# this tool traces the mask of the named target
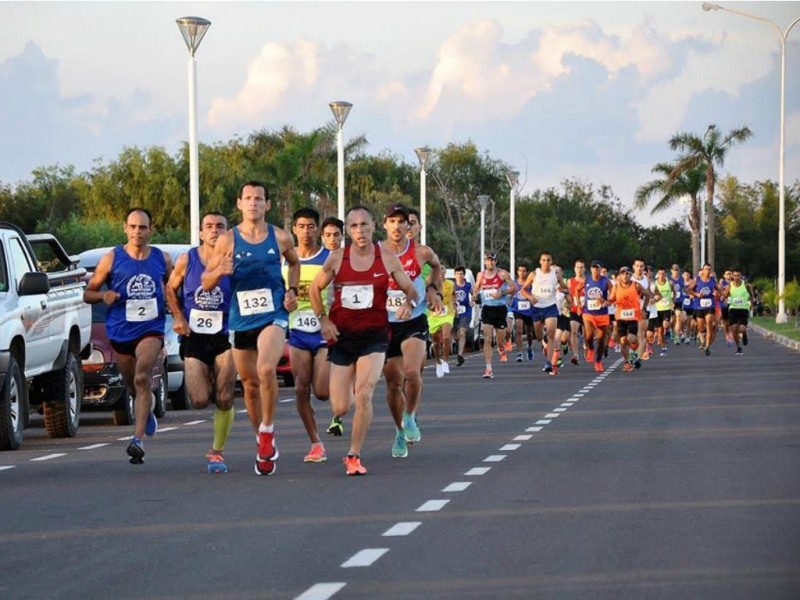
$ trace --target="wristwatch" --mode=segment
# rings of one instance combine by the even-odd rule
[[[297,295],[298,297],[298,288],[295,286],[291,286],[287,288],[287,291],[293,291],[296,297]]]
[[[417,302],[409,299],[408,301],[412,308],[417,308]]]

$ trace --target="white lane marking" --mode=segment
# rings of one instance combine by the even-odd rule
[[[547,419],[551,419],[556,418],[560,415],[557,413],[547,413],[544,418]]]
[[[489,467],[477,467],[471,469],[464,474],[466,476],[479,476],[485,474],[492,469]]]
[[[507,444],[498,449],[500,450],[498,451],[512,451],[517,449],[522,445],[518,444]]]
[[[543,427],[539,426],[541,427],[530,427],[526,429],[526,432],[531,432],[533,433],[542,431]]]
[[[46,455],[41,457],[30,459],[32,462],[41,461],[45,461],[65,456],[67,455],[64,453],[56,453],[54,454]]]
[[[491,455],[489,456],[482,461],[484,462],[499,462],[503,460],[506,456],[504,455]]]
[[[529,440],[534,436],[530,435],[519,435],[512,439],[514,439],[514,441],[527,441]]]
[[[566,411],[568,409],[561,407],[563,408],[559,408],[553,409],[554,414],[555,413],[562,413]]]
[[[540,419],[535,422],[536,425],[547,425],[551,423],[551,420],[545,419]]]
[[[157,433],[161,433],[171,431],[178,429],[177,427],[167,427],[163,428],[159,428]]]
[[[0,466],[0,471],[7,470],[15,468],[16,465],[8,465],[4,466]]]
[[[207,422],[206,418],[202,420],[197,420],[188,422],[183,425],[187,425],[186,426],[201,424]]]
[[[334,583],[320,583],[316,584],[295,598],[295,600],[328,600],[339,591],[346,586],[346,582],[336,582]]]
[[[578,398],[582,398],[585,394],[587,392],[578,392],[573,395],[573,397]]]
[[[427,501],[415,510],[415,512],[433,512],[441,510],[451,500],[441,499],[431,500]]]
[[[559,406],[568,408],[572,406],[573,406],[574,402],[573,402],[568,401],[563,403]]]
[[[445,487],[441,492],[460,492],[466,490],[473,482],[454,482]]]
[[[88,446],[80,447],[79,446],[78,450],[91,450],[110,445],[107,443],[96,443],[98,444],[93,444]]]
[[[117,441],[130,441],[131,437],[132,436],[124,436],[126,437],[117,438]]]
[[[365,549],[358,552],[340,565],[341,568],[364,567],[370,566],[382,556],[390,550],[387,548],[375,548],[371,549]]]
[[[294,399],[290,398],[286,398],[288,399],[279,400],[279,403],[285,403],[294,402]]]
[[[245,409],[241,410],[238,410],[237,413],[242,414],[246,414],[247,412],[247,410]]]
[[[410,534],[420,526],[423,522],[398,522],[381,535],[387,537],[400,536],[405,536]]]

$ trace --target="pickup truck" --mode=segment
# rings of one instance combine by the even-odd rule
[[[40,407],[49,437],[74,437],[78,429],[83,392],[83,373],[80,360],[90,354],[91,307],[82,301],[85,270],[77,267],[78,257],[69,255],[55,237],[49,234],[25,235],[16,225],[0,221],[0,450],[16,450],[21,446],[24,429],[29,425],[31,406]]]

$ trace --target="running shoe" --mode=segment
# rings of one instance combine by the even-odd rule
[[[527,358],[529,362],[532,362],[534,359],[534,352],[532,347],[528,347],[527,352]]]
[[[617,352],[617,354],[621,353],[621,348],[619,344],[616,344],[614,348],[616,354]]]
[[[158,429],[158,424],[157,419],[154,413],[150,412],[145,428],[145,435],[149,437],[153,436],[157,433]]]
[[[346,470],[346,476],[359,476],[367,474],[367,469],[361,465],[360,458],[359,456],[352,455],[348,454],[343,460]]]
[[[666,347],[662,347],[659,354],[662,358],[663,357],[667,356],[667,347],[665,346]]]
[[[576,355],[572,354],[574,355],[570,358],[570,362],[574,365],[579,365],[579,360]]]
[[[500,353],[500,362],[507,362],[507,354],[505,350],[501,350]]]
[[[633,362],[633,364],[634,368],[639,369],[641,368],[642,364],[641,365],[641,360],[638,358],[636,358]]]
[[[518,353],[515,360],[518,364],[519,363],[523,362],[523,357],[522,353]]]
[[[421,433],[417,423],[415,415],[405,415],[403,419],[403,431],[406,441],[412,444],[421,440]]]
[[[604,369],[603,368],[602,361],[595,361],[594,364],[594,368],[595,372],[600,373],[602,373]]]
[[[559,368],[563,367],[564,362],[562,358],[560,357],[559,357],[556,362],[556,366]]]
[[[747,332],[743,332],[741,337],[742,341],[743,346],[747,346],[749,341],[748,338]]]
[[[567,343],[563,343],[562,346],[561,350],[564,355],[568,354],[569,351],[569,347]]]
[[[684,344],[687,346],[689,346],[691,342],[691,339],[687,337],[686,339],[685,337]]]
[[[486,379],[492,379],[494,378],[493,371],[491,368],[486,368],[485,373],[484,371],[483,378]]]
[[[255,474],[261,476],[269,476],[274,474],[276,470],[276,463],[271,460],[262,461],[257,455],[256,458],[254,468]]]
[[[274,432],[267,433],[269,432],[258,431],[258,456],[261,461],[275,461],[279,456],[279,452],[275,443]]]
[[[126,454],[130,457],[129,462],[132,464],[143,464],[145,452],[143,448],[142,441],[138,438],[132,437],[129,444],[126,449]]]
[[[629,362],[625,362],[622,368],[623,373],[624,372],[632,372],[634,369],[633,365]]]
[[[735,356],[742,356],[743,354],[743,352],[741,348],[737,348],[737,350],[735,354]]]
[[[343,423],[341,417],[335,416],[332,419],[327,431],[329,435],[338,437],[343,435],[344,429]]]
[[[646,349],[645,352],[643,352],[640,358],[640,359],[645,361],[650,359],[650,354]]]
[[[550,373],[552,369],[552,365],[550,362],[546,362],[543,367],[542,371],[546,373]]]
[[[408,455],[408,450],[406,438],[402,431],[398,431],[395,438],[394,442],[392,446],[391,453],[393,458],[406,458]]]
[[[212,450],[206,455],[207,461],[207,470],[209,474],[227,473],[228,469],[222,452]]]
[[[463,356],[461,355],[457,355],[457,357],[456,366],[461,367],[464,363],[465,361]]]
[[[727,339],[726,340],[726,347],[730,347],[729,348],[733,347],[733,340],[729,338]]]
[[[325,462],[327,459],[326,455],[326,451],[322,443],[313,443],[309,452],[304,458],[304,462],[311,462],[316,463]]]
[[[444,372],[441,363],[437,362],[435,367],[436,373],[436,378],[440,378],[444,377]]]
[[[706,347],[704,353],[706,356],[710,356],[711,354],[710,348],[708,347]]]
[[[675,346],[679,346],[681,342],[681,340],[676,337],[675,337],[673,341]]]
[[[557,376],[559,373],[559,367],[555,365],[551,365],[551,368],[549,372],[549,375],[553,376]]]
[[[593,362],[595,357],[594,350],[590,348],[586,347],[584,351],[584,357],[586,362]]]
[[[512,350],[513,349],[511,340],[506,340],[504,347],[504,350],[507,352],[511,352]]]
[[[449,374],[450,372],[448,360],[447,362],[446,360],[441,363],[442,365],[442,369],[444,374]]]

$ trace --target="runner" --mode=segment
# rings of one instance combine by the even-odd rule
[[[380,243],[381,247],[395,255],[413,284],[419,300],[408,320],[397,314],[397,308],[403,305],[407,295],[396,281],[390,279],[387,306],[391,335],[384,370],[387,392],[387,403],[396,426],[395,439],[392,448],[392,457],[404,458],[408,456],[407,443],[420,442],[421,436],[417,421],[417,414],[422,392],[421,366],[426,360],[429,329],[425,309],[430,308],[435,314],[442,311],[442,303],[437,294],[441,291],[439,287],[442,276],[442,268],[438,258],[431,248],[417,243],[414,239],[407,236],[409,225],[409,209],[401,204],[391,204],[386,208],[383,226],[387,233],[387,240]],[[430,283],[426,284],[422,266],[427,264],[431,267]]]
[[[221,213],[209,212],[202,217],[199,238],[203,245],[191,249],[178,257],[166,288],[167,303],[173,316],[173,329],[180,337],[180,354],[184,361],[184,384],[193,407],[204,410],[213,399],[215,406],[213,421],[214,431],[212,445],[206,456],[208,473],[227,473],[228,469],[223,453],[234,421],[234,398],[236,374],[229,338],[228,319],[231,301],[231,285],[228,277],[223,277],[217,287],[209,293],[201,288],[201,277],[219,238],[227,232],[227,220]]]
[[[440,378],[450,373],[449,364],[449,359],[452,347],[452,330],[456,308],[455,295],[455,285],[453,281],[444,277],[445,271],[442,267],[441,291],[438,295],[441,306],[440,312],[430,311],[428,315],[429,331],[432,341],[432,347],[436,368],[436,377]]]
[[[685,316],[683,308],[683,304],[686,297],[684,280],[681,275],[680,266],[677,264],[672,264],[669,281],[673,289],[673,328],[672,335],[674,345],[680,345],[684,340],[684,322]]]
[[[346,217],[346,225],[351,244],[331,252],[309,289],[309,296],[313,312],[321,322],[323,338],[330,344],[330,377],[331,407],[335,416],[343,417],[354,403],[355,409],[349,451],[344,460],[346,476],[366,475],[367,469],[361,464],[360,455],[373,416],[372,397],[383,368],[390,335],[387,306],[390,276],[406,296],[394,312],[397,319],[407,321],[418,304],[418,293],[396,256],[373,241],[375,221],[370,209],[357,205],[349,210]],[[326,313],[322,292],[333,282],[334,298],[330,312]]]
[[[732,279],[729,286],[724,289],[722,294],[729,306],[728,316],[732,332],[732,337],[736,344],[737,349],[735,355],[740,357],[743,353],[741,345],[748,345],[747,328],[750,311],[754,303],[754,294],[752,286],[742,280],[741,270],[737,268],[732,268]]]
[[[472,312],[474,308],[474,302],[472,292],[472,284],[466,280],[466,268],[463,266],[458,266],[454,268],[455,279],[455,293],[457,317],[456,325],[457,335],[457,360],[456,365],[459,367],[463,365],[467,331],[471,328],[472,316]]]
[[[732,333],[729,323],[729,305],[724,294],[725,289],[729,286],[732,281],[732,273],[731,269],[726,269],[723,274],[723,278],[719,280],[718,294],[719,298],[719,318],[725,337],[727,347],[732,347],[734,344]]]
[[[533,360],[534,353],[533,348],[533,343],[535,339],[532,318],[532,307],[531,303],[520,291],[525,284],[529,270],[527,264],[520,264],[517,268],[517,277],[515,283],[516,292],[512,297],[511,302],[511,308],[514,318],[515,333],[517,353],[516,362],[523,362],[523,347],[524,339],[527,339],[527,357],[529,362]]]
[[[84,301],[89,304],[103,303],[107,304],[106,323],[107,335],[117,356],[117,364],[127,391],[134,399],[134,434],[125,450],[132,464],[143,464],[145,455],[142,437],[155,435],[158,428],[153,410],[155,399],[150,388],[150,375],[163,347],[166,320],[164,285],[170,276],[172,265],[169,255],[149,245],[152,219],[149,210],[137,207],[127,211],[124,229],[128,243],[116,247],[102,256],[84,291]],[[107,290],[101,289],[106,284]]]
[[[203,290],[211,291],[218,286],[223,277],[231,276],[232,300],[229,321],[234,362],[243,386],[245,403],[251,423],[257,435],[258,445],[254,468],[256,475],[273,475],[279,453],[275,440],[274,417],[278,397],[277,364],[283,352],[289,313],[296,309],[300,266],[290,233],[266,223],[265,216],[271,205],[266,186],[258,181],[249,181],[241,187],[236,206],[242,213],[242,222],[219,238],[202,277]],[[281,256],[288,265],[289,287],[285,288],[281,268]]]
[[[638,329],[642,319],[642,301],[649,301],[649,293],[648,289],[633,281],[631,268],[623,266],[619,271],[611,296],[610,300],[616,304],[616,324],[618,340],[625,363],[622,370],[628,372],[641,367],[641,363],[636,353],[639,344]]]
[[[683,298],[682,307],[685,318],[684,327],[684,343],[688,346],[692,341],[696,339],[697,326],[694,317],[694,309],[695,299],[688,291],[689,285],[693,284],[692,272],[688,269],[684,269],[682,273],[683,285]]]
[[[649,323],[649,312],[648,305],[643,304],[638,327],[638,346],[642,349],[641,360],[648,360],[650,355],[648,351],[647,334]],[[643,258],[636,258],[633,263],[633,271],[631,279],[642,287],[648,291],[649,298],[652,299],[650,292],[650,280],[646,274],[646,266]]]
[[[608,311],[609,299],[613,286],[608,278],[600,274],[603,266],[599,260],[592,260],[590,267],[590,275],[586,278],[583,286],[576,289],[577,293],[584,297],[584,304],[582,312],[586,352],[585,357],[588,363],[594,361],[594,370],[600,374],[604,369],[602,362],[605,352],[610,321]]]
[[[584,296],[577,291],[585,286],[586,272],[585,263],[581,258],[575,261],[574,267],[575,275],[568,280],[570,296],[572,300],[569,307],[570,315],[570,337],[569,346],[572,351],[572,356],[569,361],[576,366],[580,364],[579,357],[581,347],[580,345],[579,338],[583,325],[582,312],[585,301]]]
[[[312,309],[309,297],[309,288],[330,253],[329,249],[320,247],[318,243],[320,214],[314,208],[306,207],[296,211],[292,218],[292,231],[297,241],[296,252],[300,262],[300,274],[298,286],[297,309],[289,315],[289,341],[292,371],[295,384],[295,401],[297,410],[311,443],[311,448],[303,461],[317,463],[326,461],[326,450],[319,436],[311,395],[312,386],[315,398],[326,402],[329,397],[329,367],[327,342],[322,336],[320,323]],[[324,305],[328,307],[327,290],[323,290],[322,297]],[[285,264],[282,272],[288,286],[288,268]]]
[[[658,267],[656,278],[654,283],[655,291],[654,295],[655,305],[657,312],[657,322],[658,326],[656,330],[657,338],[657,342],[660,347],[660,356],[663,357],[667,355],[667,335],[670,330],[670,322],[672,314],[672,309],[675,302],[675,298],[673,292],[673,286],[667,277],[665,267]]]
[[[492,339],[496,332],[496,342],[501,362],[507,362],[505,343],[507,320],[507,297],[515,293],[516,287],[513,280],[506,270],[497,268],[497,253],[490,251],[484,255],[484,270],[479,273],[472,295],[473,302],[480,296],[481,300],[481,315],[483,342],[483,351],[486,367],[483,378],[490,379],[494,377],[492,362],[493,353],[492,346]],[[522,289],[523,296],[528,294]]]
[[[694,315],[698,331],[698,336],[704,336],[701,347],[705,355],[709,357],[716,334],[717,325],[715,316],[714,299],[719,290],[718,284],[712,274],[712,267],[709,263],[705,263],[697,277],[687,288],[688,293],[692,295],[696,301]]]

